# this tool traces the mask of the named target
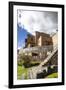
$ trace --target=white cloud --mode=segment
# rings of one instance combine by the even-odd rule
[[[57,18],[58,18],[57,12],[45,12],[31,11],[21,11],[23,10],[20,11],[19,9],[18,14],[18,22],[22,28],[24,26],[25,29],[29,32],[33,34],[34,34],[35,31],[44,32],[48,33],[55,32],[58,27],[58,22]]]

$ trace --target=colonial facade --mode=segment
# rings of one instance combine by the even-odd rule
[[[36,31],[35,34],[35,36],[31,35],[28,35],[26,40],[25,41],[25,48],[28,47],[40,46],[53,45],[52,37],[50,37],[50,35],[45,33],[39,32]]]

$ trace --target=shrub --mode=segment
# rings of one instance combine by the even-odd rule
[[[16,63],[20,66],[24,65],[23,64],[23,61],[21,60],[20,60]]]
[[[23,64],[26,68],[30,66],[30,63],[31,61],[28,55],[24,55],[22,56],[23,62]]]
[[[35,61],[37,60],[32,60],[34,59],[30,56],[22,54],[19,55],[18,65],[20,66],[24,65],[25,68],[29,68],[30,67],[39,65],[39,62]]]

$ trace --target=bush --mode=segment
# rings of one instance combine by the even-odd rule
[[[16,63],[20,66],[24,65],[23,64],[23,61],[21,60],[20,60]]]
[[[24,64],[23,62],[24,66],[29,66],[30,62],[30,60],[29,56],[25,55],[27,56],[23,56]]]
[[[49,75],[49,74],[53,73],[53,71],[51,67],[52,66],[48,66],[48,70],[47,74]]]
[[[37,60],[32,60],[34,59],[30,56],[22,54],[23,55],[19,55],[18,65],[20,66],[24,65],[25,68],[29,68],[30,67],[39,65],[39,62],[35,61]]]

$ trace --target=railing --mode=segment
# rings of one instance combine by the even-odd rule
[[[49,61],[50,61],[51,58],[55,53],[58,49],[59,48],[55,48],[55,50],[53,50],[53,51],[42,63],[38,66],[42,67],[40,66],[44,65]]]
[[[43,52],[50,51],[54,51],[52,50],[58,47],[58,45],[52,46],[54,45],[48,45],[46,46],[40,46],[30,47],[23,49],[20,50],[19,53],[23,53],[36,52]]]

